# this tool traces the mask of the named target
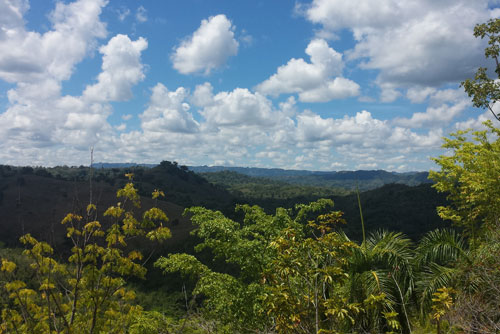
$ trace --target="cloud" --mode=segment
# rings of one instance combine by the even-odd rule
[[[136,13],[136,19],[139,23],[143,23],[147,21],[148,19],[147,15],[147,11],[142,5],[138,7]]]
[[[336,77],[334,80],[328,81],[323,85],[314,89],[308,90],[298,94],[301,101],[306,102],[326,102],[330,101],[334,99],[341,99],[345,98],[359,95],[360,86],[356,83],[351,80],[340,77]]]
[[[196,86],[193,91],[186,87],[167,87],[161,83],[152,84],[149,100],[139,116],[140,126],[132,124],[132,114],[114,115],[113,102],[131,99],[134,86],[144,79],[145,72],[141,57],[148,44],[144,37],[133,40],[122,34],[105,40],[99,48],[98,41],[107,36],[105,25],[99,18],[105,1],[82,0],[67,4],[59,4],[49,16],[52,24],[44,34],[28,30],[24,22],[29,3],[20,0],[0,3],[0,79],[10,82],[7,108],[0,113],[0,162],[15,164],[79,164],[88,162],[88,146],[95,145],[96,161],[119,161],[158,162],[165,159],[187,164],[225,163],[271,167],[328,169],[379,168],[402,169],[429,169],[429,155],[439,154],[443,133],[453,127],[477,126],[488,114],[469,119],[461,118],[467,97],[457,89],[439,89],[432,85],[420,84],[407,87],[405,95],[412,103],[428,103],[427,108],[408,117],[392,121],[366,109],[343,117],[336,117],[342,110],[324,105],[319,113],[302,110],[297,101],[310,102],[326,101],[359,94],[360,86],[343,76],[346,56],[329,47],[325,40],[313,39],[305,50],[308,59],[291,59],[253,91],[244,87],[218,91],[208,82]],[[196,32],[182,43],[175,52],[197,56],[183,58],[194,72],[207,74],[224,65],[229,54],[236,54],[238,46],[234,36],[235,29],[224,15],[207,19]],[[91,55],[95,49],[102,58],[101,71],[80,95],[62,95],[63,82],[71,77],[78,62]],[[387,101],[404,95],[399,82],[379,76],[378,82]],[[371,26],[358,35],[358,43],[368,40],[372,29],[384,32],[378,25],[378,16],[366,18]],[[348,56],[367,67],[371,58],[356,58],[353,51]],[[386,16],[388,23],[397,27],[401,25],[400,18]],[[216,45],[233,45],[233,53],[228,53],[227,49]],[[274,100],[267,96],[290,95]],[[450,3],[446,0],[439,5],[447,7]],[[369,10],[359,7],[369,17]],[[454,125],[455,118],[463,121]],[[398,4],[394,1],[381,4]],[[345,19],[354,22],[355,17]]]
[[[0,40],[4,40],[12,29],[17,29],[24,25],[23,20],[23,16],[25,12],[29,9],[29,0],[17,0],[15,1],[4,1],[0,2],[0,21],[2,28],[0,31]]]
[[[373,170],[377,169],[378,165],[377,163],[364,163],[360,164],[357,164],[355,168],[358,170]]]
[[[118,19],[123,22],[130,14],[131,13],[130,9],[129,9],[125,7],[120,7],[120,8],[116,10],[116,12],[118,15]]]
[[[39,160],[38,148],[49,148],[56,151],[59,145],[81,143],[91,140],[95,142],[95,134],[99,129],[108,130],[106,118],[110,110],[105,106],[87,106],[80,98],[68,96],[61,97],[61,82],[72,75],[75,65],[80,61],[94,48],[97,39],[105,37],[107,32],[104,23],[98,18],[106,1],[98,0],[80,0],[68,4],[58,3],[49,16],[52,25],[51,29],[42,34],[25,29],[23,15],[28,8],[27,3],[22,1],[4,3],[0,6],[7,6],[10,19],[6,21],[0,16],[1,31],[7,33],[0,40],[0,79],[16,84],[7,93],[9,104],[6,110],[0,114],[0,128],[1,148],[8,154],[10,145],[26,151],[20,157],[26,163],[31,164]]]
[[[474,24],[486,21],[492,13],[486,0],[471,1],[467,0],[446,0],[442,1],[424,0],[384,0],[373,2],[361,0],[346,1],[340,0],[314,0],[310,6],[302,6],[303,14],[312,22],[322,25],[324,31],[336,32],[346,28],[351,31],[356,41],[354,48],[347,54],[349,60],[361,61],[359,66],[363,69],[375,69],[380,71],[377,83],[382,84],[386,83],[394,85],[394,89],[410,87],[416,85],[427,87],[437,87],[443,84],[460,81],[472,76],[476,67],[484,64],[483,43],[472,35]],[[396,97],[389,90],[384,98],[389,101]]]
[[[430,100],[430,106],[426,108],[426,112],[417,112],[413,114],[411,118],[395,118],[393,122],[394,124],[411,128],[418,128],[423,127],[432,128],[441,127],[449,124],[465,110],[466,108],[471,106],[471,103],[465,93],[459,89],[436,90],[431,88],[422,90],[418,93],[409,90],[410,99],[420,101],[428,97]]]
[[[216,126],[235,126],[242,125],[251,126],[255,125],[262,126],[268,126],[274,124],[277,120],[273,112],[272,103],[262,95],[258,93],[252,93],[247,89],[241,88],[237,88],[230,92],[220,92],[214,96],[207,95],[212,91],[211,87],[207,87],[205,83],[205,86],[199,86],[195,93],[196,100],[205,107],[198,112],[206,119],[207,123]],[[202,92],[206,95],[201,99]]]
[[[444,104],[439,107],[428,107],[425,112],[420,112],[414,113],[410,119],[404,118],[396,118],[394,121],[395,124],[400,125],[406,127],[415,128],[424,127],[422,126],[431,127],[440,127],[444,125],[448,124],[462,112],[470,103],[465,101],[461,101],[461,102],[451,105]]]
[[[38,80],[44,80],[48,77],[58,80],[66,80],[71,76],[75,64],[82,60],[87,53],[94,45],[96,38],[102,38],[106,36],[105,24],[98,19],[106,0],[81,0],[69,4],[57,3],[56,7],[49,16],[53,29],[41,34],[31,31],[26,31],[22,16],[28,8],[27,2],[22,1],[12,2],[2,5],[7,12],[0,17],[1,33],[4,37],[0,39],[0,79],[13,83],[26,82],[34,82]]]
[[[497,120],[493,117],[492,113],[488,110],[480,114],[476,117],[472,117],[466,120],[461,122],[457,122],[454,126],[456,130],[465,130],[469,129],[480,130],[487,130],[483,123],[488,120],[493,122],[493,124],[496,124]],[[500,105],[496,104],[493,108],[497,114],[500,110]]]
[[[396,89],[398,88],[396,87],[398,86],[393,83],[387,82],[378,82],[379,86],[381,90],[380,97],[380,101],[388,103],[393,102],[397,99],[402,95],[400,91]]]
[[[253,36],[248,33],[245,29],[243,29],[238,39],[241,41],[243,45],[248,47],[254,44],[254,40]]]
[[[293,58],[285,65],[280,66],[275,74],[268,79],[256,86],[256,90],[262,94],[269,95],[276,97],[281,94],[288,93],[298,93],[299,99],[304,102],[322,102],[359,95],[359,85],[348,79],[341,77],[344,66],[342,55],[329,47],[325,40],[321,39],[316,39],[311,41],[305,50],[306,54],[310,56],[311,62],[307,63],[303,58],[297,59]]]
[[[131,87],[144,79],[143,66],[141,62],[141,52],[145,50],[148,44],[146,40],[141,37],[135,41],[131,41],[128,36],[119,34],[113,37],[107,44],[99,49],[100,53],[103,54],[102,72],[99,74],[97,83],[86,87],[83,94],[86,99],[96,102],[123,101],[128,99],[132,96]]]
[[[127,125],[124,123],[122,123],[114,127],[116,130],[121,131],[121,132],[126,130]]]
[[[294,96],[290,96],[286,101],[282,102],[279,103],[280,110],[284,113],[284,115],[291,117],[295,116],[297,111],[296,106],[296,101]]]
[[[427,98],[427,97],[436,92],[436,89],[432,87],[425,87],[423,88],[419,86],[418,86],[408,89],[406,95],[409,100],[413,103],[423,103]]]
[[[336,145],[361,145],[365,147],[381,145],[385,145],[384,140],[390,137],[391,129],[387,122],[372,118],[371,112],[364,110],[352,117],[346,116],[340,119],[329,118],[325,119],[319,115],[308,111],[304,112],[297,117],[297,126],[300,142],[311,143],[327,140]]]
[[[107,33],[104,23],[100,21],[100,14],[107,1],[93,0],[80,0],[68,4],[58,3],[49,16],[52,25],[51,29],[42,34],[26,30],[23,17],[26,7],[11,8],[14,14],[19,13],[20,17],[18,21],[0,22],[3,32],[9,24],[8,34],[0,40],[0,78],[16,85],[7,92],[9,105],[5,111],[0,114],[0,159],[7,161],[17,159],[16,164],[41,164],[48,165],[61,162],[74,163],[82,161],[82,152],[87,150],[90,145],[95,145],[97,150],[113,152],[120,146],[116,136],[116,131],[125,131],[126,127],[123,123],[113,128],[107,121],[113,110],[109,102],[126,100],[131,97],[131,87],[144,78],[143,67],[140,60],[141,53],[147,46],[146,40],[142,38],[132,41],[125,35],[116,35],[98,50],[102,53],[102,69],[95,84],[87,86],[81,96],[61,95],[61,83],[72,76],[75,66],[96,47],[98,39],[105,37]],[[17,66],[12,66],[11,58],[17,58]]]
[[[200,27],[188,38],[181,43],[174,51],[171,57],[173,63],[173,67],[178,71],[183,74],[202,73],[207,75],[212,71],[224,65],[228,58],[237,54],[239,44],[234,37],[234,32],[235,28],[227,17],[223,14],[211,17],[206,20],[202,20]]]
[[[440,143],[442,132],[437,131],[431,131],[426,135],[421,135],[403,127],[393,126],[387,121],[373,118],[370,112],[364,110],[351,117],[347,116],[338,119],[330,118],[323,118],[319,115],[309,111],[305,111],[297,116],[297,132],[299,145],[311,147],[317,146],[334,147],[346,154],[349,152],[362,151],[369,152],[373,155],[378,152],[384,154],[416,150],[423,147],[432,148]]]
[[[191,133],[198,132],[199,124],[193,118],[192,114],[189,112],[190,106],[185,102],[188,96],[188,92],[185,88],[180,87],[174,92],[169,91],[163,84],[159,83],[153,88],[148,108],[140,116],[142,129],[146,132],[151,132],[166,133],[170,132],[179,133]]]
[[[241,165],[243,161],[257,161],[256,155],[262,150],[267,149],[270,153],[268,158],[284,167],[286,154],[282,153],[283,147],[292,147],[296,145],[294,121],[287,115],[294,114],[295,102],[293,97],[280,104],[279,109],[274,108],[272,102],[260,94],[251,92],[247,89],[237,88],[231,91],[222,91],[215,93],[210,83],[198,85],[192,95],[185,87],[179,87],[174,91],[170,91],[161,84],[157,84],[153,90],[148,108],[141,116],[142,131],[129,133],[120,135],[120,145],[126,146],[128,150],[134,150],[134,154],[146,155],[150,159],[154,159],[153,150],[159,150],[178,159],[182,156],[192,159],[190,163],[195,164],[207,159],[214,162],[233,162]],[[193,119],[200,117],[199,122]]]
[[[199,107],[209,106],[209,105],[213,104],[213,89],[212,85],[208,82],[205,82],[204,84],[196,86],[195,90],[191,99],[194,105],[198,106]]]

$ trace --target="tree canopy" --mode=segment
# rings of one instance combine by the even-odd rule
[[[490,78],[487,67],[481,67],[477,70],[474,78],[463,81],[462,85],[467,93],[472,99],[473,105],[476,107],[489,110],[498,121],[500,121],[500,112],[494,110],[494,106],[500,99],[500,63],[499,59],[500,55],[500,18],[490,20],[486,23],[476,25],[474,32],[474,37],[488,38],[488,45],[485,49],[485,57],[493,59],[495,62],[494,72],[496,73],[497,78]]]

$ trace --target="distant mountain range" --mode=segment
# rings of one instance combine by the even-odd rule
[[[148,164],[128,163],[110,163],[96,162],[98,163],[93,163],[93,167],[96,168],[119,168],[138,167],[143,167],[152,168],[158,166],[158,164]]]
[[[428,178],[428,172],[409,172],[401,173],[382,170],[333,171],[285,170],[287,169],[273,168],[241,167],[211,166],[187,166],[188,169],[198,174],[219,173],[228,171],[252,177],[270,179],[276,181],[280,181],[292,184],[336,188],[348,190],[354,190],[357,188],[364,191],[378,188],[386,184],[402,184],[413,186],[425,183],[433,183]],[[115,163],[96,163],[92,166],[99,168],[154,167],[158,164],[116,163]]]
[[[338,180],[355,179],[361,180],[377,178],[391,178],[395,179],[406,176],[412,176],[419,175],[426,178],[427,180],[428,172],[405,172],[407,173],[390,172],[383,170],[368,170],[346,171],[320,171],[298,170],[290,170],[275,168],[240,167],[210,166],[189,166],[188,168],[196,173],[211,173],[223,171],[231,171],[250,176],[257,177],[285,177],[308,176],[314,175],[323,177],[327,179],[334,179]]]

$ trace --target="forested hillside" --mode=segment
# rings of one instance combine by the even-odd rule
[[[174,164],[166,162],[154,168],[92,169],[92,183],[89,182],[89,167],[57,167],[53,168],[0,166],[0,212],[2,217],[0,224],[2,231],[0,241],[7,245],[18,245],[18,238],[26,232],[59,245],[64,239],[65,229],[60,223],[68,212],[83,212],[90,200],[97,206],[100,217],[105,209],[115,202],[117,190],[127,183],[126,173],[133,172],[138,190],[141,195],[144,207],[150,207],[152,203],[149,195],[155,189],[165,190],[165,198],[159,202],[160,207],[169,213],[173,231],[177,230],[175,240],[185,240],[191,227],[188,219],[181,216],[185,207],[200,205],[222,210],[235,206],[234,198],[226,191],[212,185],[202,178]],[[92,189],[92,199],[90,199],[90,189]]]
[[[160,202],[175,224],[182,223],[173,227],[185,232],[173,234],[175,240],[185,238],[190,227],[185,227],[186,219],[181,217],[182,209],[192,206],[201,206],[222,211],[226,216],[237,217],[233,209],[236,204],[258,205],[271,214],[279,207],[291,208],[298,203],[305,203],[322,198],[332,198],[335,203],[335,209],[343,211],[348,222],[345,229],[350,236],[356,239],[360,237],[360,216],[356,195],[344,189],[300,185],[266,179],[250,177],[233,172],[208,173],[199,175],[175,163],[165,161],[153,168],[135,166],[124,168],[92,168],[92,190],[93,202],[104,209],[113,203],[116,190],[126,183],[125,173],[134,172],[134,182],[146,205],[150,205],[147,196],[155,189],[165,190],[165,198]],[[3,218],[1,224],[3,231],[0,241],[13,246],[21,235],[28,232],[57,243],[63,239],[64,230],[59,223],[66,213],[83,210],[88,203],[90,194],[89,167],[59,167],[49,168],[0,166],[0,212]],[[437,215],[435,207],[444,203],[444,197],[438,194],[427,184],[415,187],[393,184],[359,194],[368,230],[375,230],[381,228],[403,231],[415,240],[424,233],[443,224]]]
[[[334,171],[329,172],[319,171],[293,170],[240,167],[230,167],[216,166],[212,167],[204,166],[191,166],[189,169],[202,174],[208,179],[216,182],[220,177],[218,175],[222,173],[224,179],[228,179],[228,172],[233,172],[255,178],[259,178],[292,184],[307,186],[324,187],[337,189],[337,193],[348,191],[354,191],[357,187],[361,190],[369,190],[377,188],[387,184],[395,183],[415,186],[424,183],[431,183],[426,172],[411,172],[403,173],[389,172],[382,170]]]
[[[238,203],[257,204],[269,213],[274,212],[275,208],[280,207],[290,208],[299,203],[305,203],[322,198],[331,198],[335,204],[335,209],[344,212],[347,223],[344,229],[348,235],[358,240],[361,236],[361,225],[359,208],[356,193],[342,188],[319,187],[294,184],[260,177],[252,177],[230,171],[220,171],[222,172],[204,173],[200,174],[210,182],[224,187],[236,198]],[[402,231],[414,240],[418,239],[425,233],[435,228],[447,226],[445,222],[437,216],[436,207],[446,204],[445,195],[439,194],[432,188],[430,183],[424,183],[418,186],[411,186],[393,183],[385,185],[377,189],[361,192],[360,197],[364,216],[368,230],[375,230],[382,229]],[[360,180],[357,184],[363,184],[364,180]]]

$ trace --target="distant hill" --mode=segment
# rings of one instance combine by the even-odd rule
[[[290,170],[275,168],[268,168],[246,167],[237,167],[215,166],[189,166],[188,168],[193,171],[197,173],[211,173],[225,171],[230,171],[254,177],[276,177],[293,176],[297,176],[312,175],[319,172],[310,171],[306,170]]]
[[[203,173],[198,174],[213,184],[221,186],[228,190],[234,195],[240,198],[245,198],[249,200],[262,199],[290,199],[300,197],[308,198],[315,197],[313,198],[327,197],[335,195],[344,195],[350,193],[342,188],[315,186],[300,184],[296,184],[274,179],[271,177],[254,177],[242,174],[232,171],[219,171],[221,172]]]
[[[382,170],[333,171],[288,170],[276,168],[238,167],[216,166],[186,166],[189,170],[199,174],[203,174],[205,178],[212,180],[222,178],[216,175],[210,177],[209,173],[232,172],[252,177],[269,179],[275,181],[285,182],[290,184],[328,188],[333,188],[337,192],[342,190],[353,191],[357,187],[363,191],[379,188],[384,185],[393,183],[414,186],[426,183],[433,183],[428,178],[428,172],[409,172],[401,173]],[[100,169],[132,168],[136,167],[155,168],[158,164],[122,163],[110,163],[98,162],[93,164],[93,168]],[[218,184],[221,182],[214,182]]]
[[[128,163],[112,163],[96,162],[98,163],[93,163],[93,167],[96,168],[120,168],[137,167],[141,167],[152,168],[158,166],[158,164],[148,164]]]
[[[350,190],[355,190],[357,186],[361,190],[369,190],[378,188],[384,185],[393,183],[414,186],[424,183],[432,183],[428,178],[428,172],[409,172],[405,173],[389,172],[382,170],[335,171],[318,171],[274,169],[246,167],[230,167],[216,166],[212,167],[204,166],[192,166],[188,168],[197,173],[201,173],[208,178],[215,178],[216,176],[210,177],[208,173],[220,173],[226,171],[234,172],[248,176],[263,178],[294,184]]]

